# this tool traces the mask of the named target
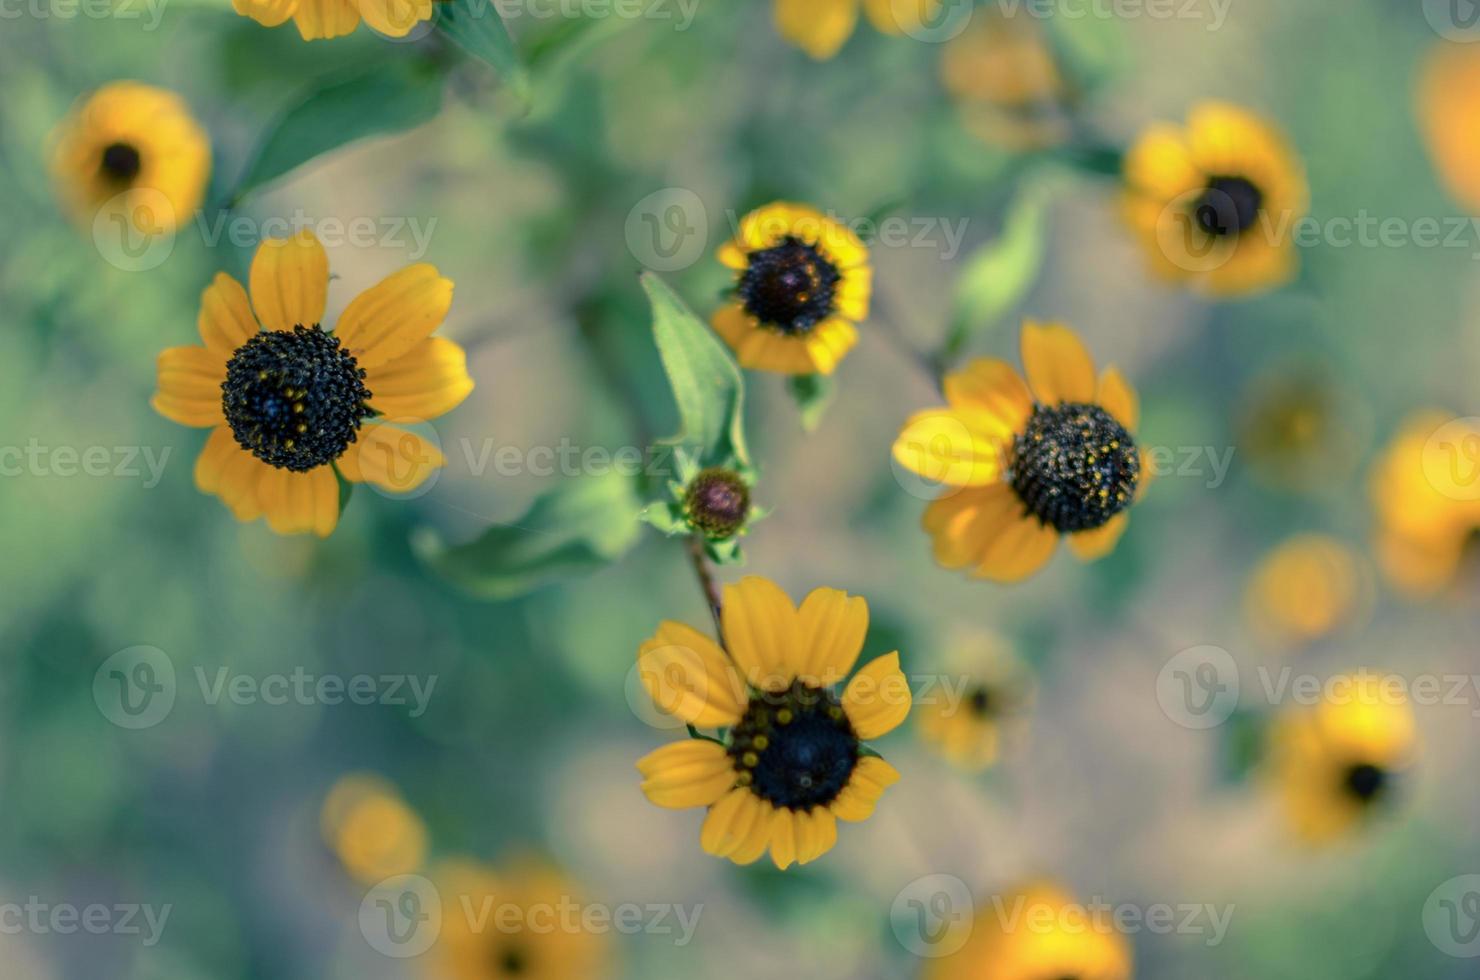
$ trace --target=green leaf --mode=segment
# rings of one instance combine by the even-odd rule
[[[836,393],[836,383],[829,377],[816,374],[810,375],[799,375],[788,378],[787,387],[797,404],[804,430],[810,432],[816,429]]]
[[[436,117],[442,105],[442,75],[425,64],[400,62],[388,66],[380,64],[346,79],[313,87],[299,103],[278,118],[269,128],[234,194],[236,202],[249,192],[287,174],[317,156],[363,138],[411,129]]]
[[[516,522],[493,526],[467,545],[448,546],[436,531],[424,527],[412,538],[413,551],[431,568],[465,590],[482,598],[506,599],[523,595],[562,577],[596,571],[621,557],[636,543],[641,528],[636,518],[642,506],[628,477],[610,474],[569,480],[544,495]]]
[[[732,461],[740,467],[750,466],[744,436],[744,379],[727,347],[660,278],[648,271],[642,274],[642,283],[652,304],[654,338],[677,405],[682,431],[667,442],[696,449],[705,465],[717,465]]]
[[[529,73],[509,32],[493,0],[438,0],[437,28],[467,52],[494,68],[520,102],[527,106],[529,101]]]

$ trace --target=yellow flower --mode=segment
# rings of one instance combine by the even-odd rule
[[[392,784],[375,774],[359,773],[342,777],[329,792],[321,810],[320,825],[325,840],[351,876],[364,883],[371,884],[396,875],[412,873],[423,865],[427,849],[426,828],[418,814],[403,800]]]
[[[1398,779],[1418,751],[1415,722],[1398,678],[1360,672],[1334,678],[1327,684],[1320,704],[1292,709],[1274,723],[1270,735],[1269,769],[1296,833],[1312,842],[1326,841],[1358,827],[1392,799]]]
[[[55,134],[50,168],[64,205],[76,221],[92,222],[103,208],[119,215],[146,234],[167,234],[189,219],[200,205],[211,168],[210,141],[181,98],[169,91],[131,81],[117,81],[104,86],[77,105]]]
[[[292,18],[303,40],[327,39],[348,35],[354,31],[362,19],[380,34],[398,38],[407,36],[419,23],[430,20],[436,15],[433,0],[233,0],[233,6],[237,13],[250,18],[267,27],[277,27]]]
[[[385,417],[424,420],[449,412],[473,390],[462,347],[433,333],[449,310],[454,285],[428,263],[406,267],[358,296],[346,307],[333,334],[321,329],[329,280],[327,253],[311,232],[303,231],[292,238],[263,241],[250,267],[250,296],[237,280],[221,272],[203,294],[197,326],[204,344],[166,349],[158,358],[158,388],[151,405],[172,421],[212,430],[194,470],[197,488],[220,497],[240,522],[264,516],[274,532],[331,534],[340,515],[337,474],[354,483],[367,482],[391,492],[408,492],[445,462],[440,450],[420,436],[386,422]]]
[[[1026,667],[1016,658],[1003,639],[989,635],[977,635],[962,644],[970,646],[970,653],[960,659],[963,670],[948,669],[944,672],[952,681],[965,680],[964,686],[936,685],[932,696],[917,702],[915,712],[921,737],[936,748],[947,760],[968,771],[982,771],[997,762],[1006,730],[1027,709],[1033,698],[1033,686]]]
[[[735,300],[714,314],[712,326],[734,351],[743,367],[788,374],[830,374],[858,339],[856,325],[868,316],[872,279],[868,250],[851,229],[807,206],[776,202],[745,215],[735,238],[725,243],[716,254],[720,262],[736,272]]]
[[[1416,114],[1432,160],[1448,192],[1471,212],[1480,211],[1480,94],[1480,52],[1463,43],[1441,42],[1432,49],[1424,64],[1416,96]]]
[[[1080,904],[1060,888],[1048,883],[1030,883],[989,901],[976,916],[967,941],[954,953],[928,961],[921,980],[1053,980],[1072,977],[1076,980],[1127,980],[1131,976],[1132,954],[1128,941],[1102,916]]]
[[[1141,239],[1154,270],[1169,279],[1185,281],[1215,296],[1245,294],[1281,285],[1292,278],[1299,264],[1292,235],[1306,210],[1308,192],[1303,167],[1281,135],[1262,119],[1237,106],[1208,102],[1191,110],[1186,128],[1160,123],[1147,129],[1125,157],[1126,188],[1124,207],[1128,222]]]
[[[919,31],[939,9],[941,0],[776,0],[774,10],[776,26],[780,34],[816,60],[831,59],[855,31],[860,5],[874,27],[883,33],[894,36]]]
[[[1071,551],[1086,561],[1110,552],[1127,526],[1128,509],[1146,483],[1148,471],[1132,437],[1139,422],[1138,398],[1116,368],[1109,366],[1097,380],[1093,361],[1074,331],[1059,324],[1039,325],[1030,321],[1023,326],[1021,347],[1028,383],[1004,360],[980,359],[945,378],[946,407],[917,413],[905,424],[892,450],[898,465],[946,488],[924,513],[924,529],[933,537],[936,561],[948,568],[967,568],[976,576],[1002,582],[1020,581],[1040,569],[1052,555],[1060,535],[1068,535]]]
[[[1328,636],[1360,617],[1369,598],[1370,584],[1361,558],[1343,542],[1325,535],[1305,534],[1290,538],[1268,554],[1252,574],[1245,595],[1245,612],[1253,629],[1263,642],[1281,651],[1296,648]]]
[[[943,45],[940,70],[943,85],[956,101],[965,127],[984,141],[1018,151],[1048,147],[1064,141],[1069,134],[1068,119],[1060,104],[1065,88],[1059,69],[1038,22],[1029,17],[1008,16],[984,7],[961,34]]]
[[[831,849],[837,838],[836,820],[867,820],[884,790],[899,779],[898,771],[862,745],[901,725],[911,708],[911,695],[896,652],[876,658],[857,672],[839,697],[831,690],[852,671],[863,644],[869,621],[866,600],[827,587],[813,591],[798,609],[775,583],[753,575],[725,588],[723,599],[723,648],[685,624],[665,620],[638,652],[639,675],[659,708],[697,729],[726,729],[724,739],[694,738],[662,747],[637,762],[644,792],[655,805],[672,808],[708,807],[700,839],[705,852],[743,864],[754,862],[768,849],[778,868],[812,861]]]
[[[442,902],[441,930],[427,957],[429,978],[440,980],[599,980],[611,973],[607,935],[591,925],[577,885],[552,866],[535,860],[523,860],[497,870],[464,859],[439,867],[432,878]]]

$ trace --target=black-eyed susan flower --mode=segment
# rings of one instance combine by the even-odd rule
[[[742,367],[794,375],[831,374],[857,340],[857,325],[868,316],[872,279],[867,248],[849,227],[808,206],[775,202],[745,215],[734,238],[718,249],[718,260],[736,273],[733,301],[715,313],[711,325],[734,351]]]
[[[325,841],[351,876],[365,884],[373,884],[392,876],[413,873],[422,867],[427,853],[427,833],[423,821],[389,781],[375,774],[355,772],[338,780],[324,800],[320,816],[320,826]]]
[[[1263,558],[1252,574],[1245,592],[1245,612],[1252,631],[1268,647],[1281,652],[1302,647],[1353,625],[1362,618],[1370,598],[1371,582],[1360,554],[1338,539],[1323,534],[1301,534],[1284,541]]]
[[[1143,133],[1125,157],[1125,212],[1155,271],[1169,279],[1187,282],[1215,296],[1245,294],[1281,285],[1292,278],[1299,264],[1293,234],[1307,207],[1308,190],[1302,164],[1274,127],[1245,109],[1222,103],[1206,103],[1192,109],[1185,127],[1158,123]]]
[[[462,347],[445,338],[432,336],[450,308],[453,285],[428,264],[413,265],[392,275],[349,302],[332,334],[322,328],[329,279],[327,254],[312,233],[304,231],[291,238],[264,240],[250,265],[250,294],[231,276],[220,273],[203,294],[197,326],[204,344],[166,349],[159,357],[155,410],[178,423],[212,429],[194,470],[197,488],[220,497],[241,522],[264,517],[275,532],[331,534],[339,517],[338,474],[352,483],[368,482],[393,493],[417,488],[445,460],[437,446],[386,419],[427,420],[451,410],[473,390]]]
[[[107,84],[77,104],[55,134],[51,157],[51,172],[63,204],[75,220],[92,223],[105,208],[146,234],[166,234],[190,219],[200,205],[212,166],[209,138],[178,94],[134,81],[119,81]]]
[[[357,28],[362,19],[377,31],[390,37],[405,37],[420,23],[430,20],[436,15],[433,0],[233,0],[233,6],[237,13],[250,18],[267,27],[278,27],[291,18],[304,40],[330,39],[350,34]]]
[[[1045,38],[1042,25],[1032,17],[1013,16],[986,7],[973,17],[965,30],[942,46],[940,72],[943,85],[953,98],[966,128],[986,142],[1016,151],[1044,148],[1063,142],[1069,136],[1069,120],[1062,103],[1066,88],[1058,64]]]
[[[706,852],[744,865],[755,861],[768,850],[779,869],[814,860],[833,848],[838,822],[867,820],[884,790],[899,779],[898,771],[863,745],[902,724],[911,708],[911,693],[895,652],[876,658],[857,672],[838,697],[833,688],[852,672],[868,629],[867,602],[835,589],[814,589],[798,609],[777,585],[761,577],[748,577],[723,589],[723,647],[687,625],[667,620],[638,650],[639,673],[658,707],[696,729],[721,729],[720,738],[698,737],[664,746],[638,761],[643,791],[655,805],[672,808],[707,807],[700,843]]]
[[[1004,360],[980,359],[945,378],[946,407],[917,413],[904,426],[893,448],[894,458],[903,467],[945,488],[927,509],[922,523],[933,539],[936,560],[947,568],[965,568],[977,577],[1012,583],[1030,576],[1049,560],[1061,535],[1080,559],[1091,560],[1110,552],[1126,527],[1129,509],[1150,473],[1133,438],[1140,417],[1137,396],[1116,368],[1110,366],[1097,379],[1092,358],[1072,329],[1058,324],[1040,325],[1030,321],[1023,326],[1021,346],[1027,382]]]
[[[774,15],[778,32],[816,60],[831,59],[854,33],[861,7],[869,20],[877,30],[888,35],[897,36],[919,30],[940,7],[941,0],[775,0]]]
[[[1441,42],[1432,49],[1425,59],[1416,93],[1416,115],[1432,161],[1446,189],[1463,206],[1473,213],[1480,212],[1480,95],[1480,53],[1467,43]]]
[[[469,860],[450,861],[434,870],[432,878],[442,905],[438,938],[425,957],[429,980],[597,980],[612,974],[608,935],[592,923],[579,886],[551,863],[526,857],[495,869]]]
[[[957,642],[962,652],[943,673],[942,683],[933,686],[929,695],[918,698],[914,712],[920,736],[950,762],[968,771],[981,771],[993,765],[999,758],[1004,738],[1028,710],[1033,698],[1033,683],[1027,669],[1000,636],[975,635]]]
[[[1403,772],[1411,766],[1418,749],[1415,721],[1399,679],[1365,671],[1329,679],[1319,704],[1293,707],[1273,724],[1270,734],[1269,769],[1295,833],[1312,842],[1323,842],[1355,830],[1396,801]]]
[[[950,954],[928,960],[922,975],[923,980],[1100,980],[1128,980],[1132,971],[1131,946],[1109,918],[1075,901],[1066,891],[1051,883],[1033,882],[1016,888],[983,904],[963,945]]]

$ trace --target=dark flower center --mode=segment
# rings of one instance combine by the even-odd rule
[[[1010,485],[1032,515],[1062,533],[1099,529],[1132,502],[1138,482],[1141,461],[1133,439],[1121,424],[1099,406],[1080,403],[1067,403],[1055,406],[1036,405],[1024,432],[1014,440]]]
[[[1392,782],[1389,775],[1383,768],[1367,763],[1361,763],[1350,766],[1345,772],[1342,783],[1344,789],[1363,805],[1376,802],[1385,792]]]
[[[341,347],[339,339],[318,329],[298,325],[291,331],[259,332],[237,350],[228,363],[223,390],[223,412],[239,445],[274,467],[303,472],[335,460],[355,441],[362,420],[373,413],[367,404],[371,394],[362,382],[365,374],[351,354]]]
[[[704,469],[691,481],[685,495],[685,507],[689,522],[710,538],[721,539],[733,536],[744,524],[750,508],[749,488],[737,473],[721,467]]]
[[[505,944],[495,948],[493,955],[492,962],[496,976],[521,976],[526,973],[528,966],[528,959],[524,951],[519,945]]]
[[[981,684],[971,690],[966,701],[968,709],[973,716],[980,718],[990,717],[996,710],[996,701],[989,688]]]
[[[1214,176],[1209,179],[1205,189],[1194,204],[1194,216],[1200,228],[1208,234],[1216,236],[1236,236],[1250,228],[1256,222],[1263,200],[1263,193],[1247,178],[1236,176]]]
[[[749,258],[749,266],[740,279],[738,293],[746,310],[763,324],[788,335],[805,334],[833,312],[837,284],[841,277],[836,267],[813,246],[789,235],[779,245],[752,253]]]
[[[135,146],[117,141],[105,147],[100,157],[100,171],[113,182],[123,183],[131,182],[139,173],[142,165],[141,155]]]
[[[846,786],[859,758],[859,741],[837,698],[831,692],[796,681],[786,691],[755,693],[740,723],[731,730],[728,750],[738,774],[738,782],[778,808],[806,811],[832,803]]]

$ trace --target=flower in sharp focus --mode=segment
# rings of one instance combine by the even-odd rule
[[[943,84],[956,103],[966,128],[985,142],[1016,151],[1044,148],[1062,143],[1069,135],[1069,119],[1062,106],[1065,84],[1040,23],[1035,18],[1011,16],[984,7],[963,32],[942,46],[940,73]]]
[[[1163,123],[1147,128],[1127,154],[1124,167],[1126,184],[1124,208],[1128,222],[1140,238],[1154,270],[1168,279],[1187,282],[1216,297],[1246,294],[1282,285],[1293,277],[1299,264],[1292,233],[1307,209],[1308,190],[1302,164],[1280,134],[1264,120],[1238,106],[1208,102],[1192,109],[1185,127]]]
[[[833,58],[854,32],[861,7],[871,24],[882,33],[893,36],[916,32],[929,23],[941,6],[941,0],[775,0],[774,17],[778,33],[818,61]]]
[[[1052,883],[1030,883],[991,900],[978,912],[965,943],[953,953],[927,961],[921,980],[1106,980],[1129,980],[1132,969],[1132,950],[1125,937],[1108,922]]]
[[[266,27],[278,27],[291,18],[304,40],[330,39],[350,34],[356,29],[362,19],[375,30],[389,37],[405,37],[420,23],[431,20],[436,14],[433,0],[232,0],[235,11]]]
[[[983,771],[998,761],[1004,739],[1015,730],[1034,699],[1034,684],[1026,666],[1015,656],[1003,638],[989,635],[975,635],[960,643],[963,652],[954,665],[943,672],[943,682],[933,686],[931,695],[919,698],[914,711],[920,736],[950,762],[970,772]]]
[[[77,221],[92,222],[105,207],[144,234],[167,234],[189,219],[200,205],[211,168],[211,149],[207,135],[178,94],[129,80],[106,84],[77,105],[57,130],[51,153],[51,171],[64,205]]]
[[[462,347],[446,338],[432,336],[450,308],[453,284],[428,263],[407,267],[360,294],[346,307],[333,334],[322,329],[329,280],[327,255],[315,236],[305,230],[292,238],[264,240],[250,265],[250,294],[233,278],[221,272],[203,294],[197,326],[204,344],[166,349],[158,358],[158,389],[151,403],[162,415],[181,424],[212,429],[194,470],[198,489],[219,496],[241,522],[263,517],[275,533],[330,535],[339,517],[338,475],[353,483],[367,482],[393,493],[412,491],[445,462],[439,449],[411,431],[385,422],[386,418],[432,419],[456,407],[473,389]]]
[[[612,972],[607,935],[588,925],[578,885],[549,863],[526,859],[495,869],[465,859],[446,863],[435,870],[432,879],[442,902],[441,925],[437,940],[426,956],[428,980],[599,980]]]
[[[1067,536],[1071,550],[1084,561],[1101,557],[1112,549],[1127,525],[1128,510],[1146,484],[1149,473],[1133,437],[1139,418],[1138,398],[1116,368],[1110,366],[1097,379],[1092,359],[1075,333],[1063,325],[1027,322],[1022,329],[1022,354],[1027,382],[1004,360],[980,359],[945,378],[946,407],[917,413],[904,426],[892,449],[899,465],[945,488],[924,514],[924,528],[933,538],[935,559],[946,568],[966,568],[977,577],[1003,582],[1020,581],[1040,569],[1050,558],[1060,537]]]
[[[899,779],[898,771],[863,745],[902,724],[911,707],[911,693],[895,652],[874,659],[855,673],[839,697],[832,689],[853,671],[868,628],[867,602],[835,589],[815,589],[797,609],[778,585],[759,577],[746,577],[723,593],[723,647],[684,624],[666,620],[638,651],[639,674],[658,707],[696,729],[723,729],[722,738],[693,738],[659,748],[638,761],[643,791],[655,805],[672,808],[707,807],[700,842],[706,852],[744,865],[755,861],[768,850],[778,868],[807,863],[830,851],[837,838],[837,821],[867,820],[885,789]]]
[[[1264,644],[1280,652],[1298,649],[1361,621],[1370,600],[1371,584],[1364,561],[1354,550],[1336,538],[1319,534],[1300,534],[1285,541],[1268,553],[1251,575],[1245,593],[1245,613],[1252,630]]]
[[[1275,722],[1270,733],[1269,769],[1296,834],[1311,842],[1321,843],[1355,830],[1395,802],[1401,777],[1418,751],[1415,720],[1398,678],[1362,672],[1331,679],[1319,704],[1293,708]]]
[[[720,262],[735,272],[734,299],[711,318],[714,329],[734,351],[742,367],[794,375],[831,374],[858,339],[857,325],[868,316],[872,277],[867,248],[850,228],[805,205],[774,203],[749,213],[741,220],[735,238],[723,245],[716,254]]]
[[[324,839],[351,876],[364,883],[371,884],[396,875],[412,873],[422,867],[427,851],[426,828],[419,815],[404,800],[390,782],[374,774],[358,773],[341,778],[326,797],[321,810],[320,823]]]

